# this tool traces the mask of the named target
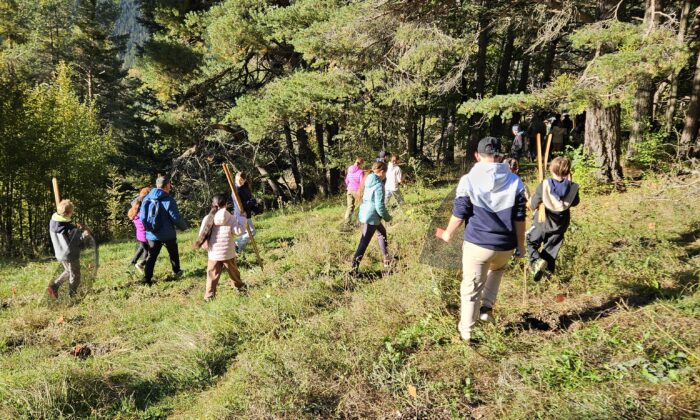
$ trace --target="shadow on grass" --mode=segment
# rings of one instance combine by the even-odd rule
[[[524,313],[520,321],[507,324],[505,328],[506,334],[513,334],[524,331],[551,331],[562,332],[567,331],[576,321],[589,322],[610,316],[622,308],[638,308],[660,300],[673,300],[692,293],[698,286],[698,274],[693,270],[687,270],[679,273],[676,277],[676,283],[675,287],[657,288],[642,284],[632,284],[626,285],[630,292],[616,297],[612,297],[599,305],[587,308],[577,312],[562,314],[554,320],[549,321],[529,313]]]

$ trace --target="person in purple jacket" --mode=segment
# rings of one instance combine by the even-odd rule
[[[141,189],[138,197],[134,200],[128,213],[128,217],[133,223],[135,227],[136,239],[139,244],[131,262],[139,272],[143,274],[144,266],[149,250],[149,248],[146,236],[146,231],[142,221],[139,217],[139,211],[144,197],[148,195],[151,189],[147,187]],[[139,263],[139,259],[143,256],[143,258]]]
[[[523,183],[517,175],[512,173],[508,165],[500,162],[500,142],[495,137],[486,137],[479,142],[475,157],[477,161],[469,172],[461,178],[457,188],[452,215],[448,225],[440,238],[447,242],[462,223],[466,224],[463,246],[463,277],[460,288],[461,302],[460,321],[458,327],[462,339],[466,341],[470,340],[472,330],[477,320],[492,321],[491,312],[506,265],[517,249],[517,255],[525,256],[525,230],[526,202]]]
[[[347,191],[346,194],[346,211],[344,217],[344,224],[349,227],[352,223],[352,215],[357,204],[358,199],[356,196],[360,186],[364,173],[363,168],[364,160],[360,157],[358,157],[353,165],[347,168],[345,182]]]

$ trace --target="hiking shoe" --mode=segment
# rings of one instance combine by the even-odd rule
[[[185,271],[181,270],[173,274],[173,278],[176,279],[183,277]]]
[[[52,286],[48,286],[47,289],[47,293],[49,297],[53,299],[57,299],[58,298],[57,294],[57,290]]]
[[[543,259],[539,259],[532,264],[533,279],[535,282],[539,282],[544,274],[547,266],[547,262]]]
[[[490,323],[495,323],[495,319],[492,314],[493,312],[492,308],[482,306],[480,309],[479,321]]]
[[[135,264],[135,268],[140,274],[144,274],[144,264],[141,262]]]
[[[141,283],[145,285],[150,286],[153,284],[151,279],[142,278]]]

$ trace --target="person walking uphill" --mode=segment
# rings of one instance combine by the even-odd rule
[[[457,188],[452,215],[448,225],[440,238],[449,243],[453,234],[462,223],[466,223],[463,246],[463,277],[460,288],[461,302],[461,312],[458,328],[462,339],[466,341],[470,340],[472,331],[477,320],[491,321],[491,311],[496,299],[501,279],[508,262],[517,248],[519,255],[524,255],[525,249],[524,245],[526,205],[523,183],[517,175],[512,173],[508,165],[496,161],[500,148],[500,142],[495,137],[486,137],[479,142],[475,157],[477,162],[468,173],[461,178]]]
[[[242,236],[236,241],[236,253],[242,253],[250,240],[250,236],[256,236],[256,230],[253,224],[252,219],[253,215],[259,212],[258,203],[256,199],[254,198],[249,185],[247,181],[245,173],[239,171],[235,176],[235,183],[237,192],[243,207],[243,212],[239,209],[236,201],[232,193],[232,200],[234,204],[234,215],[246,218],[250,234],[245,230],[245,226],[243,227],[244,231]]]
[[[64,270],[56,279],[51,281],[47,289],[48,295],[53,298],[57,298],[59,287],[67,280],[69,283],[69,296],[74,295],[80,283],[81,274],[80,271],[80,256],[81,242],[87,237],[91,235],[90,230],[81,224],[72,224],[71,219],[74,210],[74,206],[70,200],[62,200],[58,205],[57,212],[52,215],[49,225],[49,231],[51,240],[54,250],[55,257],[63,266]]]
[[[195,246],[208,250],[207,279],[204,300],[208,302],[215,297],[219,280],[223,269],[226,269],[231,280],[231,286],[239,290],[243,289],[245,285],[242,281],[236,262],[236,255],[234,237],[244,232],[247,221],[245,217],[232,215],[227,209],[227,200],[224,194],[214,196],[210,213],[203,219]]]
[[[385,268],[390,267],[390,261],[388,253],[387,236],[386,229],[381,223],[382,219],[388,222],[392,220],[385,206],[383,180],[386,175],[387,165],[383,162],[375,162],[372,166],[372,172],[365,177],[364,185],[360,192],[362,197],[359,213],[359,220],[361,224],[361,237],[356,251],[353,257],[351,275],[356,275],[361,261],[372,238],[375,232],[377,232],[379,245],[383,258]]]
[[[351,226],[352,222],[352,215],[356,206],[356,196],[360,186],[364,174],[362,166],[364,162],[362,158],[358,157],[353,165],[347,168],[345,182],[347,191],[346,196],[346,211],[344,217],[344,225],[347,227]]]
[[[534,194],[530,200],[530,206],[534,211],[532,226],[527,233],[527,248],[531,270],[535,281],[539,281],[544,273],[545,268],[551,272],[554,271],[556,258],[564,240],[564,235],[570,223],[570,208],[579,205],[579,186],[571,181],[571,160],[565,157],[556,157],[549,165],[551,177],[538,185]],[[546,216],[544,224],[539,222],[538,208],[542,202]]]
[[[396,201],[400,206],[405,202],[400,191],[400,186],[404,180],[400,166],[400,159],[398,155],[393,155],[387,169],[385,188],[385,202],[388,206],[391,197],[395,197]]]
[[[144,223],[149,250],[144,269],[144,283],[151,285],[156,261],[164,245],[168,251],[173,273],[178,278],[182,273],[180,266],[179,252],[176,234],[176,228],[183,230],[187,229],[187,224],[180,214],[176,202],[170,194],[172,185],[167,177],[159,177],[156,181],[156,188],[152,189],[144,199],[139,212],[139,219]]]
[[[130,264],[135,266],[136,269],[143,274],[143,272],[149,249],[144,225],[139,216],[139,211],[144,198],[147,196],[151,189],[146,187],[141,189],[137,198],[133,201],[130,209],[128,212],[129,219],[133,222],[135,229],[135,233],[136,239],[139,244]],[[143,260],[139,263],[139,259],[143,256]]]

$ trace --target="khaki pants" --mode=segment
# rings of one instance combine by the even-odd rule
[[[344,222],[346,225],[350,225],[352,221],[352,216],[356,205],[355,201],[355,197],[356,191],[347,191],[346,196],[346,210],[344,218]]]
[[[492,307],[495,302],[502,277],[506,266],[513,254],[513,250],[503,251],[490,250],[465,241],[463,245],[463,277],[460,288],[461,302],[460,320],[458,328],[463,339],[469,339],[473,328],[479,317],[481,305]]]
[[[205,294],[204,298],[207,299],[213,298],[216,294],[217,286],[223,269],[226,268],[226,269],[231,280],[231,287],[242,288],[244,284],[241,279],[239,270],[238,269],[234,258],[226,261],[217,261],[209,260],[207,267],[207,278]]]
[[[68,279],[69,285],[69,294],[73,295],[80,283],[81,276],[80,269],[80,264],[79,260],[74,260],[72,261],[62,261],[61,263],[64,269],[64,271],[48,286],[53,287],[54,291],[58,291],[59,287]]]

